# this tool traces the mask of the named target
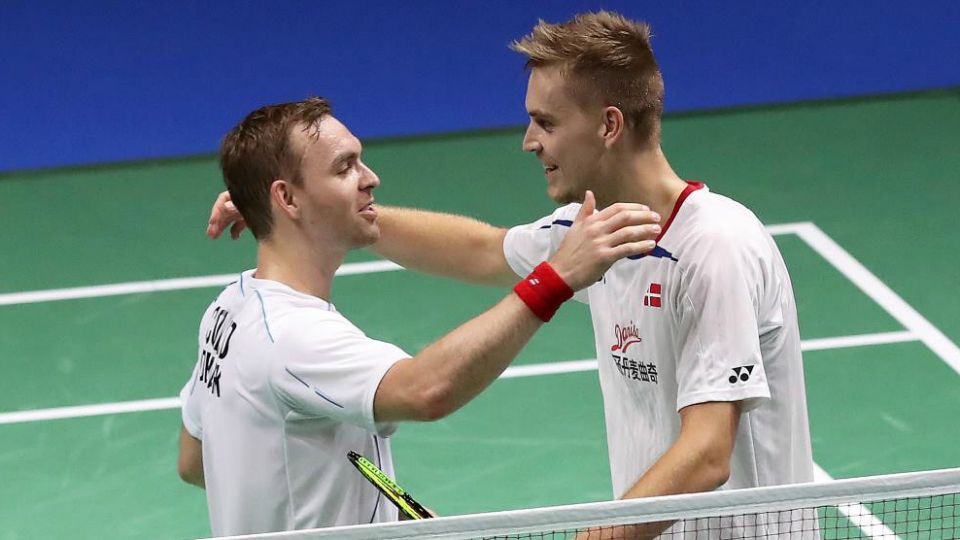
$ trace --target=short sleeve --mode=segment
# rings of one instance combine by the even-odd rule
[[[770,395],[761,355],[758,322],[758,309],[762,279],[760,256],[749,249],[749,242],[719,234],[714,234],[693,244],[685,254],[685,264],[682,273],[678,340],[680,353],[677,364],[678,410],[688,405],[712,401],[743,401],[743,411],[751,410]]]
[[[555,212],[532,223],[516,226],[509,229],[505,237],[503,245],[504,255],[510,267],[519,277],[523,277],[530,273],[540,263],[549,259],[558,249],[574,221],[580,209],[580,204],[574,203],[559,208]],[[582,289],[575,294],[574,299],[587,304],[587,289]]]
[[[376,424],[374,418],[374,397],[382,378],[396,361],[410,356],[395,345],[369,338],[355,326],[337,313],[329,313],[329,317],[306,321],[294,332],[287,332],[275,345],[278,350],[271,368],[271,385],[278,398],[292,410],[308,417],[325,417],[351,424],[381,435],[389,435],[396,427],[392,424]]]
[[[202,426],[200,410],[200,399],[194,395],[194,389],[197,381],[196,366],[194,371],[191,377],[182,388],[179,395],[181,406],[181,415],[183,424],[188,433],[196,439],[202,439]]]
[[[198,380],[198,372],[201,368],[199,357],[191,376],[186,382],[179,394],[182,421],[185,428],[190,435],[197,439],[202,439],[203,431],[201,410],[203,406],[203,397],[195,392]],[[215,303],[209,306],[205,311],[201,321],[208,320],[215,307]],[[198,343],[201,348],[204,341],[204,331],[202,323],[198,332]]]

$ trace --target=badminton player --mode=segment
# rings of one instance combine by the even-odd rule
[[[394,345],[368,337],[340,313],[333,302],[332,277],[350,250],[374,244],[380,237],[379,214],[373,195],[381,180],[363,163],[361,143],[333,116],[325,99],[315,98],[267,107],[252,112],[223,139],[219,159],[230,197],[257,240],[257,268],[242,273],[212,302],[200,321],[197,366],[181,391],[182,419],[179,470],[182,479],[206,488],[212,532],[218,536],[397,520],[397,511],[345,458],[350,450],[367,457],[388,476],[394,476],[389,437],[400,420],[436,421],[458,409],[494,381],[531,337],[575,291],[597,281],[614,261],[651,252],[659,218],[640,204],[614,205],[596,213],[589,193],[557,252],[529,272],[498,304],[454,330],[412,357]]]

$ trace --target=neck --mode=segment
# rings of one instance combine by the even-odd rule
[[[634,202],[644,204],[661,216],[662,222],[666,222],[677,200],[687,185],[672,169],[659,145],[651,149],[612,156],[613,162],[609,168],[611,181],[606,184],[612,188],[600,198],[598,193],[598,205],[606,206],[616,202]]]
[[[258,242],[257,268],[254,278],[267,279],[279,282],[299,292],[311,295],[332,302],[332,283],[336,271],[342,263],[346,253],[321,249],[321,242],[298,242],[278,241],[276,230],[271,238]]]

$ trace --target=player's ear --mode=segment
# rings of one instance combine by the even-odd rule
[[[625,124],[623,112],[617,107],[613,106],[606,106],[602,112],[602,124],[600,130],[600,134],[604,141],[604,145],[608,148],[611,146],[623,135]]]
[[[293,192],[291,184],[285,180],[279,179],[273,182],[270,187],[270,194],[272,203],[284,214],[292,219],[296,219],[300,216],[300,211],[297,200]]]

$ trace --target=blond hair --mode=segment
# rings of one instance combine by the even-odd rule
[[[643,141],[659,143],[664,91],[663,80],[650,44],[652,35],[648,24],[629,20],[619,14],[607,11],[579,14],[566,23],[552,24],[540,20],[530,34],[512,43],[511,49],[527,57],[526,68],[531,69],[556,66],[568,77],[574,97],[582,103],[616,107],[621,110],[627,123]]]

